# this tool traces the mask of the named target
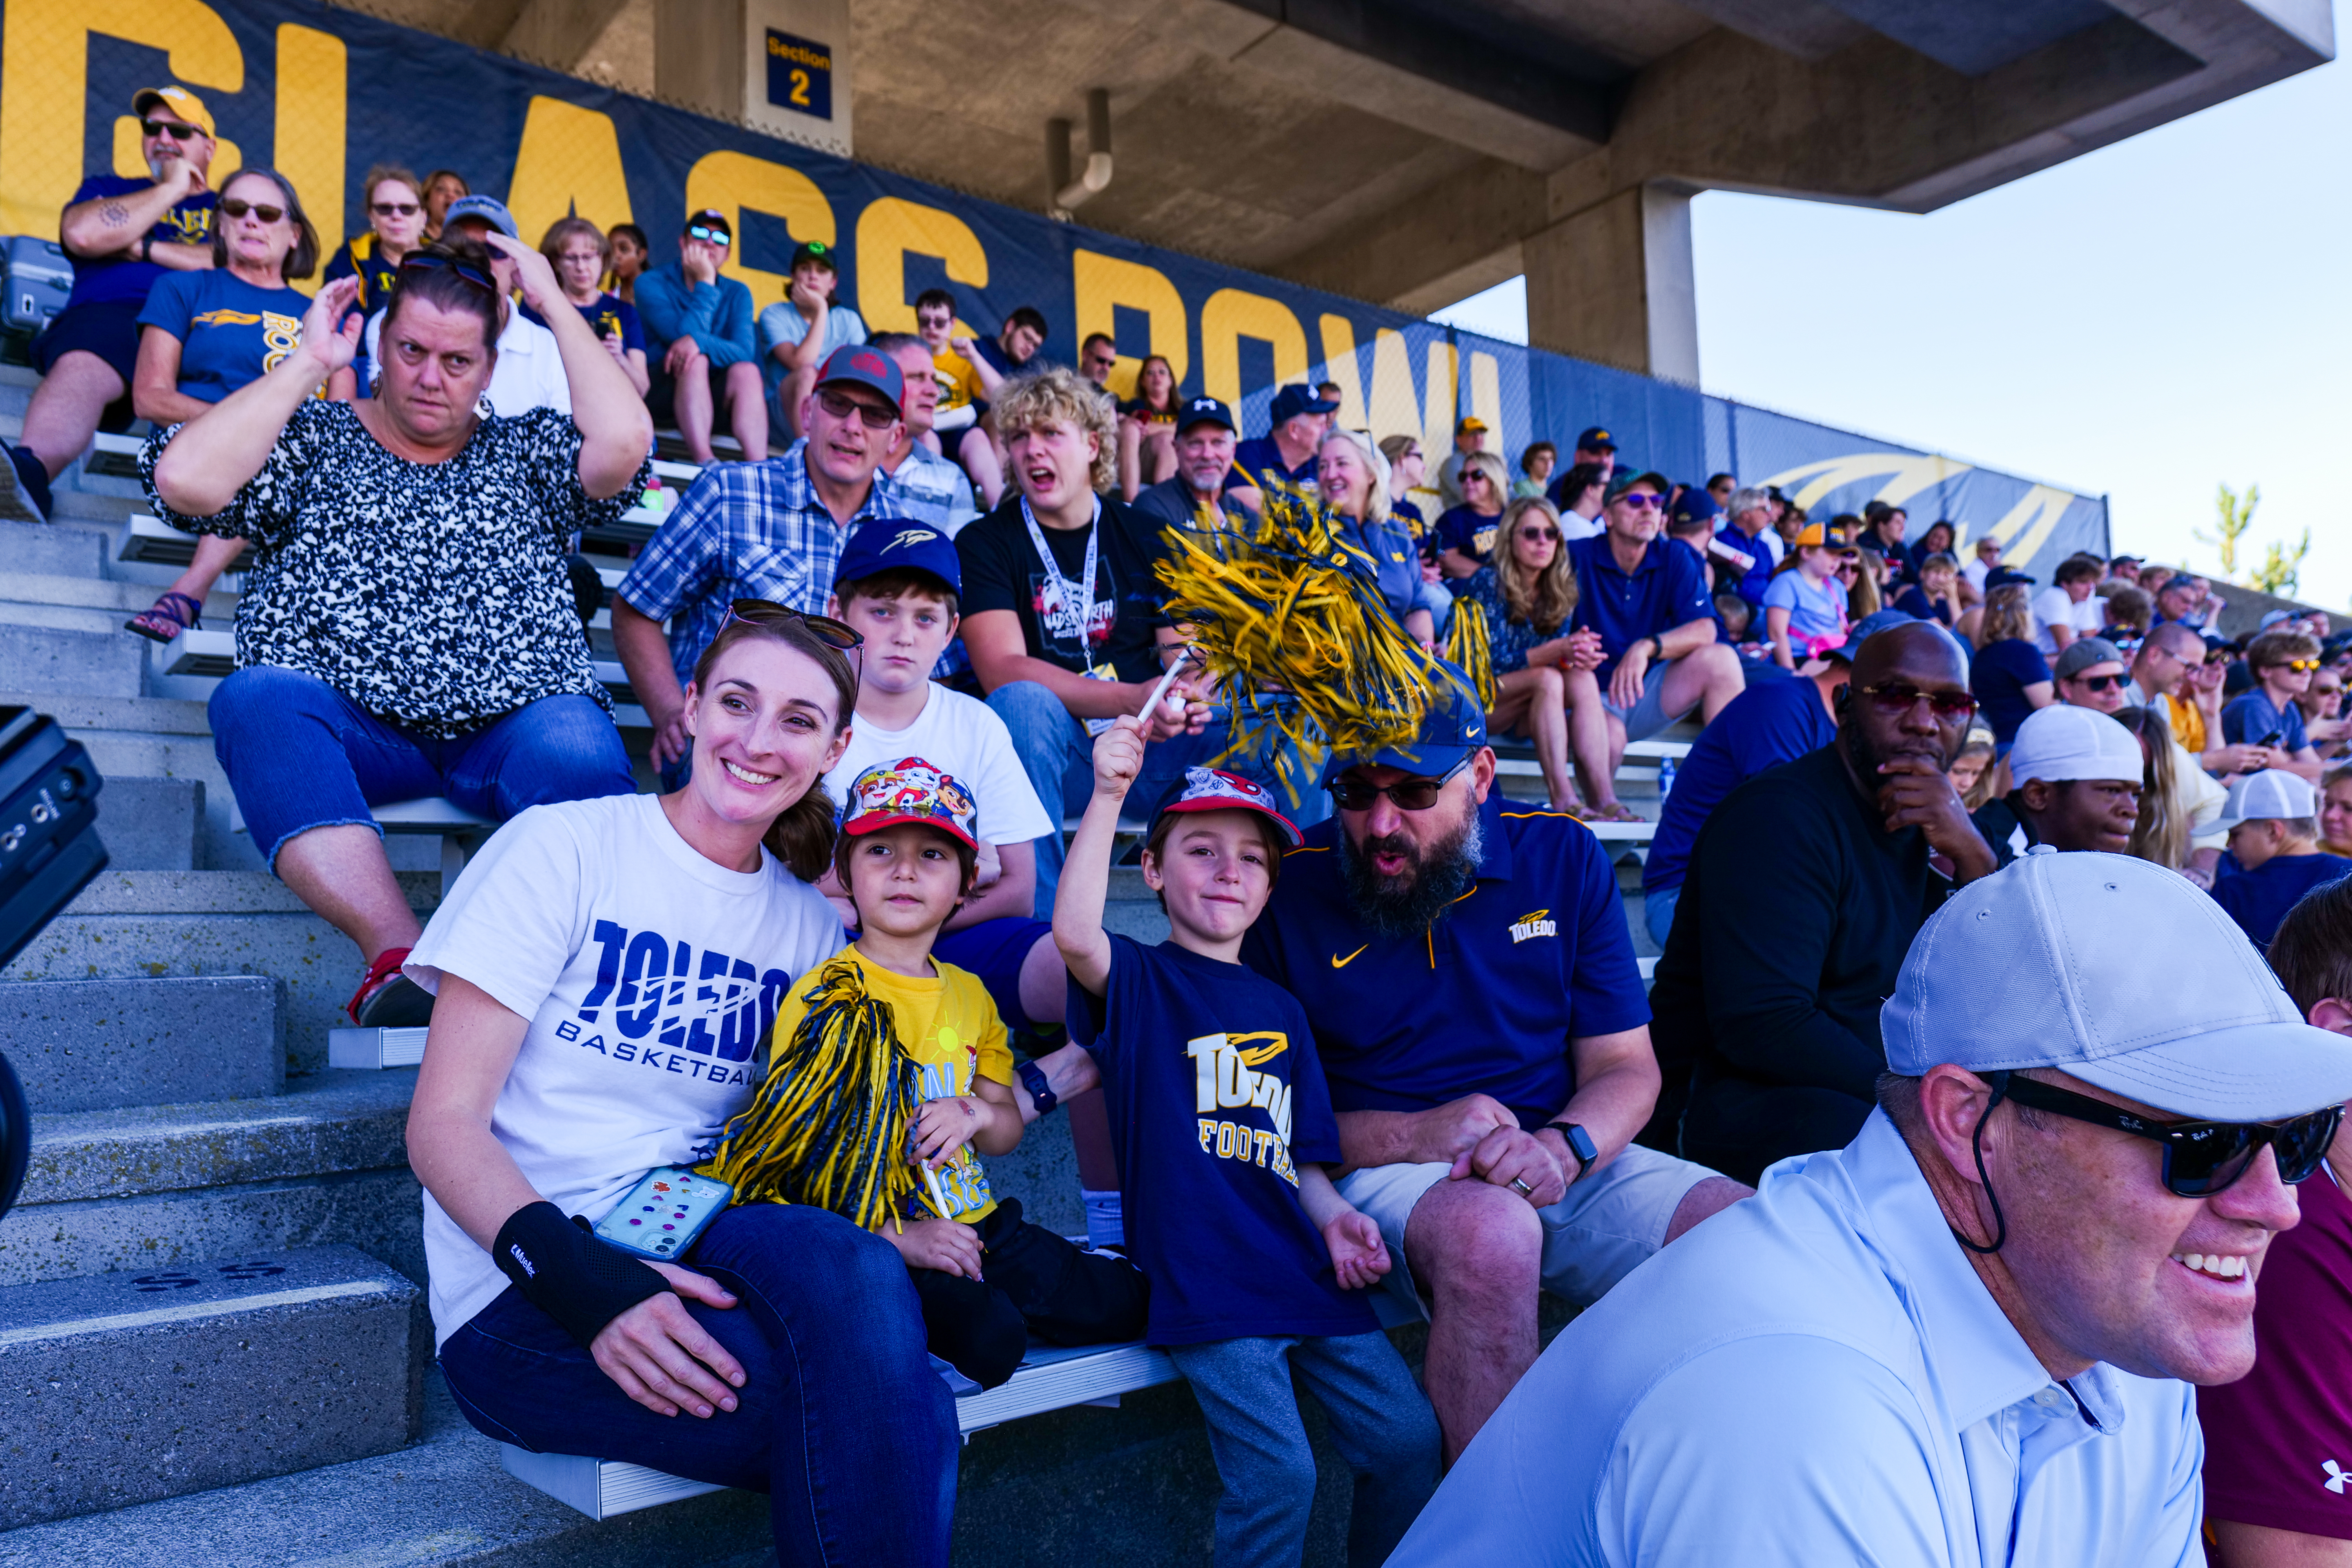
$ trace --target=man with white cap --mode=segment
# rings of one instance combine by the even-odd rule
[[[2146,775],[2146,760],[2138,737],[2112,717],[2093,709],[2058,704],[2034,710],[2020,726],[2008,761],[2013,784],[2010,794],[1978,809],[1972,819],[2003,867],[2038,843],[2063,851],[2124,852],[2130,843]]]
[[[2217,826],[2227,828],[2227,846],[2239,868],[2217,879],[2210,896],[2258,947],[2265,947],[2288,910],[2308,890],[2352,872],[2352,860],[2319,850],[2316,791],[2303,776],[2282,769],[2267,769],[2246,775],[2233,784]]]
[[[1758,1191],[1652,1258],[1562,1331],[1469,1448],[1393,1556],[1390,1568],[1453,1564],[1822,1565],[2200,1564],[2200,1438],[2190,1385],[2229,1383],[2252,1366],[2255,1285],[2270,1239],[2298,1219],[2293,1184],[2318,1168],[2352,1089],[2352,1043],[2312,1026],[2211,901],[2178,875],[2137,858],[2040,851],[1958,889],[1918,934],[1885,1011],[1879,1108],[1847,1147],[1775,1164]]]

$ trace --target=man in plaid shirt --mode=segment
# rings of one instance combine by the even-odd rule
[[[877,467],[898,437],[905,390],[902,373],[890,356],[862,344],[840,348],[827,360],[801,415],[807,438],[776,458],[756,463],[715,464],[706,468],[637,558],[617,590],[612,622],[615,649],[656,732],[650,755],[667,790],[681,785],[692,745],[683,728],[684,686],[737,598],[762,598],[813,615],[824,614],[844,542],[853,527],[869,519],[897,517],[903,510],[893,484]],[[665,643],[660,622],[674,623]]]

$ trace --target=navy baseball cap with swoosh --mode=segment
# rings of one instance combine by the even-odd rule
[[[835,569],[835,583],[854,583],[888,571],[916,570],[936,576],[952,592],[961,595],[961,561],[952,541],[944,532],[929,524],[908,519],[875,518],[861,523],[849,534]]]
[[[1324,766],[1320,781],[1326,787],[1349,768],[1360,765],[1392,767],[1423,776],[1443,776],[1490,742],[1485,711],[1469,678],[1455,665],[1440,660],[1435,668],[1437,690],[1414,740],[1408,746],[1390,746],[1369,755],[1334,752]]]

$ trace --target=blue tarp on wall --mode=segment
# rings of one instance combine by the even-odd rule
[[[527,239],[572,210],[603,224],[638,222],[667,258],[687,211],[712,205],[734,215],[739,243],[728,268],[764,305],[782,299],[791,248],[812,237],[837,246],[845,258],[840,296],[877,329],[912,330],[911,298],[929,286],[952,289],[970,328],[992,333],[1016,305],[1036,306],[1053,324],[1048,353],[1069,359],[1086,331],[1109,331],[1122,352],[1122,382],[1148,352],[1168,356],[1186,394],[1204,390],[1236,403],[1254,431],[1277,383],[1309,377],[1340,383],[1343,422],[1381,435],[1410,430],[1442,453],[1458,414],[1476,413],[1508,458],[1539,437],[1563,444],[1590,424],[1611,429],[1627,458],[1695,482],[1717,470],[1782,486],[1811,510],[1854,510],[1874,497],[1906,505],[1916,527],[1938,516],[2004,540],[2011,563],[2049,564],[2072,549],[2108,549],[2105,501],[1706,395],[1670,383],[1452,330],[1396,312],[1090,230],[839,158],[310,0],[8,0],[0,6],[0,231],[55,235],[58,212],[85,173],[142,173],[129,104],[136,89],[178,79],[203,96],[220,124],[216,180],[244,163],[272,163],[292,178],[329,245],[363,227],[362,180],[372,163],[451,169],[513,205]]]

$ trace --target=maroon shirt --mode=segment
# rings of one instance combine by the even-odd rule
[[[2207,1450],[2202,1476],[2209,1518],[2327,1537],[2352,1540],[2352,1204],[2324,1167],[2298,1187],[2301,1223],[2272,1241],[2257,1279],[2257,1363],[2249,1376],[2234,1384],[2200,1389],[2197,1402]]]

